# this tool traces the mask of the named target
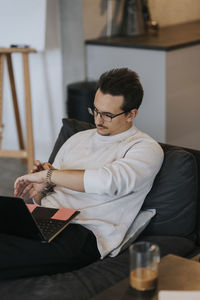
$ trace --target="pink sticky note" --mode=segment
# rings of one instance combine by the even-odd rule
[[[30,213],[32,213],[34,209],[39,205],[35,204],[26,204],[27,208],[29,209]]]
[[[62,221],[69,219],[76,211],[75,209],[67,208],[62,208],[58,210],[51,218],[51,219],[64,220]]]

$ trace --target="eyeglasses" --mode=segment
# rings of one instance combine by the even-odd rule
[[[106,122],[112,122],[112,119],[118,116],[129,112],[130,111],[125,111],[118,114],[113,115],[109,113],[103,112],[102,113],[98,111],[94,106],[94,108],[88,107],[88,110],[89,114],[95,117],[99,116],[97,115],[99,114],[102,119]]]

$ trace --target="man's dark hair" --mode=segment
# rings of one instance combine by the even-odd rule
[[[110,94],[113,96],[120,96],[120,95],[124,96],[124,102],[121,108],[125,111],[129,111],[133,109],[138,109],[141,104],[143,96],[143,88],[140,82],[139,77],[137,73],[127,68],[120,68],[118,69],[113,69],[102,74],[99,79],[97,85],[98,88],[105,94]]]

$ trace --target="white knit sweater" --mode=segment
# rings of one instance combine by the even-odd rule
[[[56,157],[53,165],[59,169],[76,169],[85,170],[84,177],[84,184],[85,192],[78,192],[59,186],[55,188],[56,193],[49,195],[42,199],[42,206],[53,207],[70,207],[82,211],[73,222],[83,225],[94,233],[97,239],[98,248],[102,258],[112,252],[122,241],[128,229],[137,215],[147,194],[150,190],[155,177],[161,166],[163,159],[163,151],[156,141],[146,134],[140,131],[133,125],[129,130],[113,136],[100,136],[95,129],[79,132],[66,141],[59,151]]]

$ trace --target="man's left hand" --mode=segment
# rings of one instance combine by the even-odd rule
[[[17,178],[14,184],[14,196],[18,196],[23,197],[26,193],[30,192],[31,196],[32,197],[33,197],[38,193],[42,191],[46,185],[46,176],[47,170],[35,173],[25,175]]]

